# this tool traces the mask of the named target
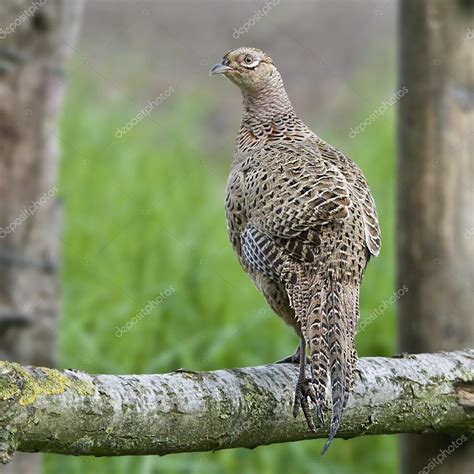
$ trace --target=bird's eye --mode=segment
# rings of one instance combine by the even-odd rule
[[[241,64],[245,67],[249,69],[253,69],[254,68],[260,64],[260,60],[259,59],[255,59],[250,55],[246,55]]]

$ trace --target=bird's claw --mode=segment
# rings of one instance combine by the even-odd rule
[[[295,397],[293,409],[293,416],[296,418],[301,408],[305,417],[308,426],[311,431],[315,431],[315,427],[309,403],[309,400],[318,405],[316,394],[311,382],[310,379],[305,379],[301,381],[298,381],[295,392]],[[318,419],[321,419],[319,413],[318,414]]]
[[[324,399],[317,394],[310,379],[306,379],[298,382],[296,387],[294,404],[293,409],[293,416],[296,418],[301,407],[308,426],[311,431],[315,431],[314,418],[311,410],[309,401],[313,402],[316,407],[316,416],[320,426],[324,426],[325,421],[324,418],[324,411],[326,407]]]

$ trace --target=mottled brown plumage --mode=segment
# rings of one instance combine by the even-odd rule
[[[222,62],[210,71],[214,74],[221,73],[240,87],[243,97],[244,111],[227,188],[226,213],[230,239],[241,264],[276,313],[297,332],[301,341],[298,351],[284,362],[300,362],[300,373],[295,394],[294,415],[301,407],[311,430],[314,425],[308,401],[314,402],[318,419],[322,424],[326,387],[330,384],[332,415],[329,437],[324,452],[336,434],[354,377],[356,360],[354,337],[359,311],[359,286],[369,258],[380,251],[380,233],[374,201],[362,172],[349,158],[314,134],[296,115],[285,91],[281,77],[270,58],[258,49],[240,48],[226,54]],[[309,358],[310,374],[306,374],[306,359]]]

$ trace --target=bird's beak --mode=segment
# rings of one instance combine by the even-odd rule
[[[210,76],[216,74],[222,74],[228,72],[232,70],[232,68],[228,66],[221,63],[218,63],[212,67],[209,73]]]

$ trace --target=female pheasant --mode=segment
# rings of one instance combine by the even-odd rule
[[[296,388],[293,413],[296,418],[301,407],[310,429],[314,430],[313,418],[308,401],[315,403],[317,417],[322,425],[326,388],[330,384],[332,404],[332,417],[329,435],[323,453],[335,437],[354,377],[357,354],[354,347],[354,336],[359,313],[359,287],[370,256],[378,255],[381,243],[380,232],[374,200],[362,172],[348,157],[325,142],[309,129],[296,115],[285,90],[282,79],[271,58],[262,51],[254,48],[240,48],[227,53],[221,62],[211,69],[210,74],[223,74],[241,89],[243,97],[243,115],[227,187],[226,204],[226,218],[231,242],[241,264],[274,311],[287,323],[292,326],[301,340],[296,354],[280,362],[299,362],[300,370]],[[310,366],[309,378],[306,373],[307,358]]]

